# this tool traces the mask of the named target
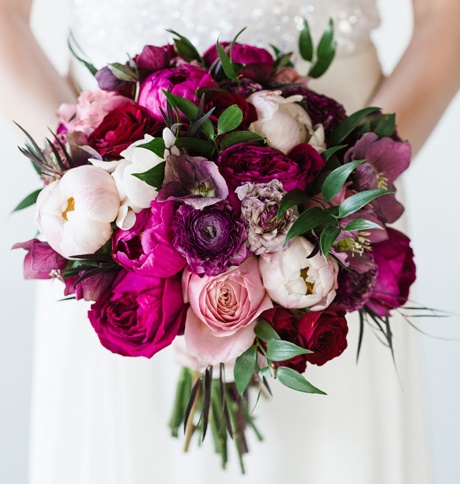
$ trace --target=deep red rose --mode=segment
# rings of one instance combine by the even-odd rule
[[[320,154],[308,143],[301,143],[293,148],[288,154],[289,158],[293,159],[302,168],[302,172],[305,177],[305,182],[306,186],[312,183],[317,173],[324,167],[325,163]]]
[[[274,61],[272,56],[267,50],[250,45],[235,43],[232,52],[232,62],[244,65],[243,69],[239,71],[239,75],[245,78],[256,80],[261,80],[268,79],[272,74],[274,66]],[[218,58],[217,48],[214,44],[204,53],[203,58],[207,66],[211,66]],[[224,49],[228,50],[229,42],[222,42],[221,44]]]
[[[100,124],[89,137],[88,144],[99,152],[100,156],[111,158],[119,157],[120,154],[134,142],[144,138],[145,133],[154,136],[159,134],[164,127],[164,124],[150,117],[146,109],[132,103],[128,103],[115,109],[105,116]]]
[[[373,245],[372,250],[375,261],[378,266],[378,272],[377,281],[370,299],[367,303],[368,307],[381,317],[385,317],[389,315],[390,310],[404,305],[408,299],[410,287],[416,279],[416,267],[413,259],[414,255],[410,245],[410,239],[399,231],[391,228],[387,228],[389,238],[382,242]]]
[[[314,352],[311,354],[305,355],[308,362],[315,365],[321,366],[330,360],[342,354],[347,347],[347,342],[346,338],[348,331],[347,322],[345,318],[345,311],[336,307],[329,307],[322,311],[312,311],[305,314],[299,321],[299,331],[307,341],[307,348]]]
[[[207,113],[210,109],[215,108],[211,117],[216,121],[225,109],[233,105],[237,105],[241,110],[243,115],[243,119],[240,125],[237,129],[240,130],[247,130],[251,123],[255,122],[258,118],[256,109],[252,104],[247,102],[241,94],[233,94],[228,92],[216,91],[209,91],[205,94],[206,98],[205,110]]]

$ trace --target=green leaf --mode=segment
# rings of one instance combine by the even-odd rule
[[[175,31],[171,29],[166,29],[166,31],[176,36],[174,40],[177,52],[183,59],[189,62],[193,60],[198,60],[196,61],[202,62],[202,58],[197,50],[193,44],[185,37]]]
[[[218,131],[218,135],[226,133],[235,129],[240,125],[243,119],[243,114],[241,109],[235,104],[235,105],[230,106],[224,110],[218,119],[218,125],[217,127]]]
[[[36,203],[38,197],[42,189],[38,189],[26,197],[13,209],[12,213],[22,210]]]
[[[319,207],[313,207],[303,212],[294,223],[290,229],[287,235],[285,240],[285,244],[290,240],[295,237],[299,235],[303,234],[313,229],[326,222],[334,221],[333,216],[326,211]]]
[[[227,78],[232,79],[237,79],[238,77],[233,64],[229,57],[221,45],[219,41],[217,41],[216,46],[218,54],[222,67]]]
[[[149,170],[143,173],[137,173],[132,175],[158,190],[162,187],[163,183],[165,170],[166,162],[161,162]]]
[[[266,357],[268,360],[277,362],[281,361],[285,361],[300,355],[309,354],[313,353],[312,351],[301,347],[294,344],[290,342],[281,340],[271,340],[267,342],[267,348]]]
[[[80,56],[77,54],[75,49],[73,45],[75,45],[76,48],[81,51],[80,47],[76,41],[75,37],[71,31],[69,35],[68,42],[68,47],[71,53],[75,58],[77,60],[84,65],[93,76],[95,76],[98,71],[98,70],[92,63],[85,60]]]
[[[391,137],[396,129],[396,114],[386,114],[381,116],[381,118],[376,127],[373,131],[380,137]]]
[[[264,380],[263,379],[268,377],[272,377],[272,372],[270,367],[268,366],[265,367],[259,370],[258,375],[260,380]]]
[[[340,146],[335,146],[331,148],[328,149],[321,154],[322,157],[325,162],[329,161],[330,158],[335,154],[342,149],[347,147],[347,145],[338,145]]]
[[[334,45],[334,24],[332,19],[330,18],[327,26],[322,35],[317,48],[317,57],[322,58],[326,57],[330,51],[332,46]]]
[[[374,189],[376,190],[369,190],[362,192],[356,194],[348,198],[340,205],[339,210],[339,218],[344,218],[354,213],[375,199],[381,196],[394,193],[388,190]]]
[[[201,156],[208,159],[213,159],[215,150],[215,147],[213,143],[209,141],[203,139],[191,137],[181,137],[176,140],[175,146],[185,151],[192,156]]]
[[[265,142],[264,138],[257,134],[249,131],[236,131],[226,135],[220,142],[220,149],[224,150],[235,144],[246,142]]]
[[[368,220],[360,218],[352,221],[349,223],[347,225],[344,229],[344,231],[369,230],[367,229],[379,229],[383,230],[383,227],[378,224]]]
[[[308,76],[314,79],[318,79],[319,78],[326,73],[335,57],[336,51],[336,45],[334,44],[331,49],[325,57],[319,58],[315,63],[310,69],[308,73]]]
[[[345,183],[350,175],[357,167],[365,162],[365,160],[357,160],[352,162],[344,164],[344,165],[332,171],[326,178],[323,183],[322,188],[322,194],[325,202],[327,202],[334,198],[340,191],[343,187]]]
[[[341,232],[341,228],[333,226],[329,226],[324,229],[321,234],[320,239],[320,244],[322,253],[326,260],[328,259],[329,250]]]
[[[242,395],[250,383],[256,370],[257,354],[257,349],[255,345],[253,345],[241,355],[237,358],[235,363],[234,370],[234,376],[235,382],[238,392]]]
[[[332,20],[330,18],[328,26],[323,33],[318,46],[316,54],[317,59],[310,69],[308,75],[315,79],[320,77],[328,70],[335,56],[337,45],[334,39],[334,25]]]
[[[161,138],[155,138],[150,141],[144,144],[138,145],[139,148],[143,148],[148,150],[152,152],[157,156],[162,159],[164,159],[165,145],[165,141]]]
[[[305,18],[303,22],[303,27],[300,33],[298,42],[299,52],[302,58],[308,62],[312,62],[313,58],[314,50],[313,42],[308,22]]]
[[[282,200],[279,207],[277,215],[277,220],[280,220],[287,211],[291,208],[307,201],[311,199],[311,197],[301,190],[292,190],[285,195]]]
[[[280,337],[269,322],[259,317],[257,324],[255,328],[255,333],[258,338],[265,342],[273,340],[280,340]]]
[[[294,370],[290,368],[284,367],[279,367],[276,372],[276,375],[279,381],[285,386],[294,390],[306,393],[326,395],[326,393],[322,391],[315,387],[304,378],[301,374]]]
[[[331,135],[329,139],[329,145],[338,145],[352,133],[362,122],[368,115],[380,108],[374,107],[369,107],[356,112],[340,123]]]
[[[107,65],[107,66],[116,78],[122,81],[131,82],[135,82],[139,81],[139,77],[136,71],[130,67],[119,63],[112,63]]]

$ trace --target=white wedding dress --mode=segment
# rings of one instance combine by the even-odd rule
[[[168,350],[150,360],[124,358],[104,350],[86,317],[86,303],[55,303],[62,296],[60,283],[54,283],[52,289],[43,283],[38,302],[30,484],[208,484],[237,482],[275,484],[428,484],[430,478],[416,338],[405,322],[397,320],[393,323],[399,376],[395,372],[390,355],[368,328],[359,364],[355,364],[358,321],[350,317],[349,349],[340,357],[320,368],[310,366],[307,371],[308,379],[327,392],[328,396],[305,396],[273,384],[275,396],[271,401],[261,401],[255,412],[258,424],[265,438],[264,442],[250,441],[251,453],[245,458],[248,475],[240,478],[237,460],[233,454],[228,471],[222,472],[210,438],[199,450],[195,444],[189,454],[182,454],[182,443],[170,437],[167,425],[173,400],[178,370]],[[160,44],[168,40],[164,28],[170,27],[187,36],[202,49],[213,43],[219,34],[228,39],[246,25],[242,41],[276,45],[286,49],[293,49],[303,17],[307,17],[317,35],[326,26],[329,16],[334,17],[339,43],[339,55],[328,75],[310,85],[344,102],[350,112],[365,105],[381,79],[381,69],[369,34],[380,22],[374,1],[361,0],[243,0],[74,0],[73,31],[83,50],[100,66],[105,62],[124,61],[126,52],[135,53],[145,44]]]

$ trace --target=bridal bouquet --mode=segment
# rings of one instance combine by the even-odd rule
[[[25,279],[60,279],[65,297],[93,302],[87,315],[104,348],[124,356],[150,358],[172,343],[183,366],[170,425],[175,436],[184,425],[187,446],[194,431],[203,439],[210,427],[217,452],[226,464],[228,438],[233,438],[240,458],[247,450],[245,428],[256,429],[247,398],[250,386],[270,394],[270,377],[290,388],[307,393],[324,393],[302,376],[310,365],[323,365],[347,349],[347,312],[360,311],[361,337],[366,322],[380,330],[391,348],[390,312],[405,303],[416,273],[408,237],[387,225],[399,219],[404,209],[395,197],[394,181],[409,165],[411,150],[397,135],[394,118],[371,106],[348,117],[340,103],[308,88],[308,77],[318,77],[328,68],[336,50],[330,26],[315,49],[307,25],[300,35],[300,54],[312,64],[307,78],[297,73],[288,54],[233,42],[218,42],[201,55],[187,39],[174,31],[174,45],[148,46],[125,63],[113,63],[98,70],[84,60],[99,84],[97,89],[82,92],[76,104],[60,107],[58,128],[42,149],[31,137],[22,152],[31,160],[44,186],[21,202],[19,209],[36,203],[36,220],[41,236],[14,247],[26,249]]]

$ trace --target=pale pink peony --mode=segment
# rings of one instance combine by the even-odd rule
[[[183,276],[183,284],[184,296],[190,305],[187,315],[185,330],[185,340],[189,353],[197,358],[199,362],[205,366],[228,362],[242,354],[253,343],[255,335],[254,330],[257,317],[264,311],[274,306],[266,292],[261,280],[256,257],[249,257],[240,266],[231,268],[224,273],[214,277],[200,276],[195,275],[186,269]]]
[[[89,165],[85,165],[67,171],[62,178],[51,183],[45,187],[38,197],[36,210],[36,222],[52,248],[61,255],[67,258],[78,255],[94,253],[110,239],[112,232],[111,224],[117,216],[120,204],[118,192],[113,178],[102,169]]]
[[[96,90],[85,91],[81,93],[76,104],[62,104],[58,111],[58,117],[61,124],[66,128],[68,132],[80,132],[88,136],[97,128],[106,115],[116,108],[124,104],[132,102],[127,98],[116,93],[95,89]]]
[[[336,294],[338,269],[337,262],[331,257],[326,261],[320,252],[311,258],[307,258],[314,249],[314,245],[306,239],[300,236],[293,239],[290,246],[283,251],[271,254],[263,254],[259,260],[259,266],[264,285],[269,295],[275,302],[288,309],[295,308],[299,309],[308,308],[315,311],[323,310],[331,304]]]
[[[281,95],[281,91],[271,91],[263,90],[255,93],[248,97],[247,101],[253,104],[257,110],[258,120],[250,125],[249,130],[254,132],[266,138],[269,146],[278,149],[286,154],[290,151],[297,145],[308,141],[313,133],[313,126],[310,118],[306,111],[297,103],[303,99],[301,95],[296,95],[285,98]]]

